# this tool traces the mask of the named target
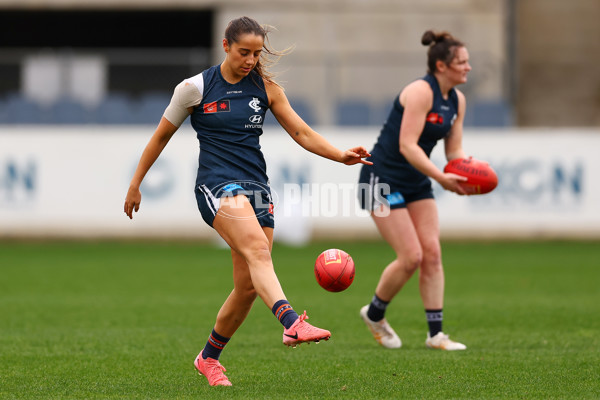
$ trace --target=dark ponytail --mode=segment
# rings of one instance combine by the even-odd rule
[[[431,74],[435,73],[437,69],[436,66],[437,61],[442,61],[448,65],[454,59],[456,50],[459,47],[464,47],[464,43],[455,38],[449,32],[441,32],[437,33],[431,30],[427,30],[422,36],[421,41],[422,44],[429,47],[427,55],[428,55],[427,63],[428,69],[428,73]]]

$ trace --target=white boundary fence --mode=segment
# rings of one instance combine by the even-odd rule
[[[131,176],[143,149],[153,131],[153,127],[56,126],[0,127],[0,237],[111,237],[186,237],[203,239],[216,237],[214,231],[204,224],[197,209],[193,192],[197,165],[198,141],[187,123],[174,137],[146,178],[141,209],[131,222],[123,213],[123,202]],[[442,236],[473,238],[600,238],[600,157],[600,130],[548,129],[511,130],[466,130],[464,140],[465,151],[474,157],[488,161],[499,174],[499,186],[491,195],[460,197],[436,187]],[[360,166],[345,166],[323,159],[303,150],[282,129],[266,128],[262,143],[276,200],[276,240],[300,244],[314,237],[356,238],[376,238],[377,234],[372,221],[357,205],[355,188]],[[318,131],[339,148],[347,148],[360,144],[370,149],[379,132],[375,126],[362,129],[323,128]],[[441,144],[434,150],[433,161],[441,167],[445,162]]]

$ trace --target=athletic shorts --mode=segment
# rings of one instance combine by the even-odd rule
[[[261,227],[267,227],[274,228],[273,204],[270,189],[267,185],[254,182],[244,181],[239,181],[235,182],[227,182],[211,188],[203,184],[196,185],[195,194],[199,210],[203,219],[209,226],[213,227],[214,218],[219,209],[221,198],[228,196],[232,197],[243,193],[247,197],[255,212],[255,215]]]
[[[409,203],[420,200],[434,198],[431,181],[427,176],[420,174],[416,174],[411,171],[404,173],[398,170],[394,177],[382,174],[372,165],[363,165],[360,172],[359,183],[358,198],[361,208],[368,211],[372,211],[382,206],[392,209],[403,208]]]

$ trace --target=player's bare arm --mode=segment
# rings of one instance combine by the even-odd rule
[[[305,149],[313,153],[328,159],[349,165],[360,163],[367,164],[372,163],[363,159],[370,156],[365,147],[359,146],[343,151],[330,144],[326,139],[309,127],[293,109],[280,86],[271,82],[265,82],[265,85],[269,99],[269,105],[272,113],[280,124],[297,143]]]
[[[146,146],[143,152],[129,187],[124,206],[124,212],[131,220],[133,211],[137,212],[140,206],[141,198],[140,186],[145,176],[171,138],[178,128],[170,122],[163,116],[155,132]]]
[[[410,164],[414,166],[419,171],[437,181],[445,189],[460,194],[465,194],[463,189],[459,186],[458,182],[466,179],[457,175],[443,172],[434,164],[419,145],[418,142],[426,122],[427,115],[433,104],[433,94],[428,84],[421,80],[409,84],[401,93],[400,100],[404,107],[404,113],[400,130],[400,151]]]

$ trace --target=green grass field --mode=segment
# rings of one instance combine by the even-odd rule
[[[394,255],[383,243],[323,242],[300,248],[276,246],[273,253],[276,269],[290,302],[299,312],[307,308],[311,323],[332,330],[332,340],[291,349],[281,345],[282,328],[260,300],[220,357],[234,386],[213,388],[195,372],[192,362],[209,335],[217,311],[231,287],[229,251],[205,244],[169,243],[0,242],[0,399],[250,399],[254,398],[359,399],[425,398],[506,399],[600,399],[600,242],[501,242],[443,243],[447,285],[444,330],[469,347],[466,352],[441,352],[425,348],[426,324],[415,278],[391,304],[387,317],[404,341],[401,350],[388,350],[378,346],[358,316],[358,309],[369,301],[382,268]],[[352,255],[358,267],[354,284],[343,293],[328,293],[315,283],[312,267],[316,256],[328,247],[341,247]]]

